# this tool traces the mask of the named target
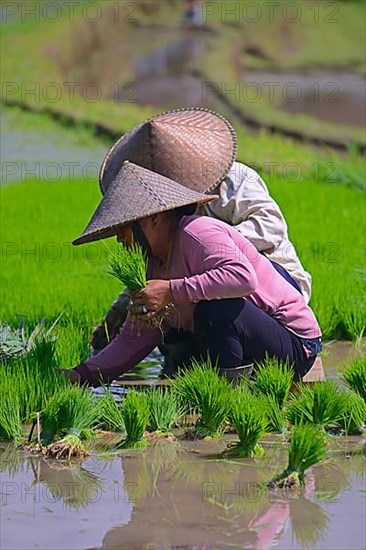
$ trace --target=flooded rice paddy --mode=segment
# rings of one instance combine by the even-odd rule
[[[290,549],[364,549],[366,541],[365,523],[366,507],[366,462],[361,450],[364,438],[355,436],[349,437],[331,436],[326,460],[307,471],[305,487],[298,491],[278,490],[274,492],[269,490],[266,483],[286,466],[287,456],[285,448],[286,435],[266,436],[262,442],[266,453],[257,459],[222,459],[222,451],[236,437],[226,433],[221,441],[177,441],[161,440],[140,451],[110,451],[110,434],[89,443],[91,455],[85,461],[69,463],[25,454],[14,445],[0,444],[1,498],[1,548],[8,550],[31,549],[64,550],[185,549],[220,549],[243,548],[260,550],[269,548]],[[339,364],[361,351],[351,343],[338,342],[325,345],[323,360],[327,377],[336,377]],[[129,376],[127,384],[151,385],[157,382],[159,356],[155,353],[148,364]],[[115,387],[116,398],[127,389]]]
[[[357,445],[357,441],[333,438],[334,451],[326,462],[311,469],[307,475],[305,487],[297,493],[269,492],[265,483],[286,464],[280,438],[265,444],[266,452],[263,458],[255,460],[228,461],[220,458],[225,442],[160,442],[142,451],[126,452],[108,459],[94,456],[80,464],[66,465],[40,458],[26,457],[11,446],[1,448],[1,548],[9,550],[37,548],[75,550],[92,549],[208,549],[250,548],[257,549],[277,548],[362,549],[365,545],[365,460],[362,455],[351,456],[348,452]]]

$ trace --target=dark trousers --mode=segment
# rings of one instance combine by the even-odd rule
[[[212,363],[223,369],[234,368],[252,362],[257,363],[263,361],[266,356],[278,358],[283,361],[288,361],[295,369],[295,380],[299,379],[309,371],[315,360],[315,356],[308,358],[303,347],[301,339],[289,331],[277,321],[249,301],[244,299],[235,298],[222,300],[202,301],[196,305],[194,320],[194,334],[171,331],[168,335],[166,341],[167,347],[175,341],[181,347],[181,351],[185,350],[181,357],[186,359],[178,362],[187,364],[187,356],[205,359],[208,355]]]

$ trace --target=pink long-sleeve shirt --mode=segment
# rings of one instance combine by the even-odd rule
[[[254,246],[236,230],[220,220],[203,216],[184,216],[180,221],[173,237],[169,258],[166,265],[155,259],[149,259],[148,279],[169,279],[175,307],[165,320],[161,328],[133,328],[129,316],[117,337],[102,351],[76,368],[84,380],[93,385],[100,385],[101,381],[109,382],[130,369],[144,358],[158,345],[162,342],[163,336],[171,328],[179,328],[193,332],[194,309],[197,302],[204,300],[235,298],[241,298],[249,300],[292,332],[302,338],[315,338],[321,335],[320,329],[313,313],[302,295],[285,280],[273,267],[269,260],[258,252]]]

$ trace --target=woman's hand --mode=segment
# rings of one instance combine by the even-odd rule
[[[147,311],[141,311],[141,313],[154,312],[163,308],[168,304],[173,301],[173,299],[170,287],[170,281],[166,280],[149,280],[147,285],[143,290],[133,293],[132,294],[132,298],[133,306],[141,307],[144,306]]]

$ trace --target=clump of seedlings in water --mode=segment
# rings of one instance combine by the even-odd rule
[[[149,420],[150,413],[147,396],[144,393],[133,390],[127,394],[122,407],[122,412],[126,433],[126,437],[120,446],[123,448],[142,448],[149,444],[146,439],[143,439],[144,433],[146,431]]]
[[[290,422],[295,425],[308,423],[326,428],[333,424],[337,423],[344,415],[347,409],[347,397],[345,393],[341,391],[335,382],[331,380],[317,382],[311,387],[300,386],[298,395],[290,401],[287,412],[287,416]]]
[[[231,409],[229,415],[229,420],[239,437],[239,442],[225,452],[225,455],[239,457],[253,457],[263,455],[263,448],[258,443],[260,438],[264,435],[267,424],[267,414],[262,400],[256,396],[251,394],[245,386],[240,386],[234,390],[231,401]]]
[[[266,358],[264,362],[256,368],[253,383],[254,391],[273,398],[278,404],[279,408],[283,407],[288,397],[291,386],[293,382],[293,370],[289,367],[288,363],[282,363],[277,359],[271,358]]]
[[[150,390],[147,394],[148,402],[150,413],[149,425],[152,431],[157,432],[166,433],[170,432],[177,422],[182,413],[180,409],[176,395],[171,391],[160,388]]]
[[[288,462],[287,468],[278,476],[273,479],[269,484],[270,488],[296,488],[303,484],[306,470],[324,458],[326,452],[327,446],[325,435],[316,427],[309,424],[296,426],[293,432],[290,443]]]
[[[343,371],[343,377],[348,387],[360,395],[366,403],[366,357],[356,357]]]
[[[110,261],[110,269],[109,273],[116,278],[131,292],[136,292],[145,288],[147,284],[146,274],[147,272],[147,258],[139,244],[135,243],[128,247],[122,244],[118,246]],[[135,325],[141,324],[153,327],[160,327],[163,320],[172,305],[170,303],[162,309],[156,312],[151,312],[147,314],[137,314],[131,311],[130,313],[132,321]]]
[[[98,408],[92,395],[85,389],[77,387],[65,389],[54,396],[50,401],[42,413],[41,418],[42,431],[41,438],[46,442],[53,439],[56,435],[62,438],[48,445],[46,452],[47,457],[61,459],[67,459],[85,457],[88,453],[83,444],[82,439],[90,438],[92,433],[91,429],[97,423],[99,412]]]
[[[264,409],[266,413],[267,419],[267,424],[266,431],[272,433],[282,433],[286,431],[286,413],[284,408],[280,408],[276,400],[271,396],[267,397],[263,396],[262,403]]]
[[[224,424],[230,410],[232,388],[229,382],[224,378],[219,375],[219,371],[211,366],[210,360],[202,363],[193,362],[192,369],[179,373],[173,382],[173,391],[180,400],[183,406],[188,410],[193,408],[197,409],[199,416],[194,428],[195,435],[200,438],[219,438],[224,428]]]
[[[109,431],[116,432],[125,432],[124,420],[123,418],[122,405],[117,404],[111,392],[106,389],[106,394],[98,399],[97,405],[99,409],[98,422],[98,428]]]
[[[366,404],[360,395],[350,391],[344,393],[345,403],[345,408],[342,414],[337,423],[347,434],[356,434],[361,432],[366,420]]]

